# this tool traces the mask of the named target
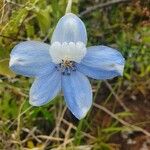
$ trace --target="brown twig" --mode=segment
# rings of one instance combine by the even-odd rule
[[[37,135],[38,138],[49,140],[54,141],[63,141],[63,138],[54,137],[50,136],[42,135]]]
[[[37,128],[35,127],[34,126],[32,130],[30,130],[27,128],[22,128],[22,130],[28,133],[28,134],[25,139],[21,141],[21,143],[25,143],[27,141],[32,137],[34,139],[39,143],[42,143],[42,141],[38,138],[39,137],[34,134],[35,132],[36,130],[37,132]]]
[[[111,6],[115,4],[129,2],[131,2],[131,0],[113,0],[105,3],[101,3],[91,7],[89,7],[84,11],[79,14],[79,17],[81,17],[91,12],[97,10],[95,9],[99,9]]]
[[[18,37],[20,38],[16,37],[18,38],[12,38],[14,37],[7,36],[0,34],[0,38],[1,37],[13,40],[14,41],[21,41],[19,40],[23,41],[28,40],[26,38],[22,38]]]
[[[73,125],[73,124],[64,119],[62,120],[63,122],[64,123],[69,126],[71,125],[69,124],[72,124],[72,129],[77,130],[77,127]],[[81,132],[84,136],[89,138],[90,139],[95,140],[96,138],[89,134],[81,131]]]
[[[112,93],[115,98],[117,101],[122,107],[125,111],[129,111],[129,110],[126,106],[115,93],[113,89],[110,84],[106,81],[104,81],[107,86]]]
[[[136,130],[141,132],[149,137],[150,137],[150,133],[147,131],[137,126],[131,124],[121,119],[116,115],[104,107],[95,103],[93,105],[97,108],[101,110],[110,115],[110,116],[118,121],[125,126],[133,130]]]
[[[65,107],[62,112],[59,120],[57,123],[57,125],[53,131],[51,132],[49,136],[55,135],[54,134],[56,131],[58,127],[58,125],[59,127],[63,119],[65,113],[67,109],[67,107]],[[43,147],[45,148],[49,143],[49,139],[47,139],[43,145],[45,145]]]

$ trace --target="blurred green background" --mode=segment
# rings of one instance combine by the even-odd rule
[[[88,46],[101,44],[113,47],[119,49],[125,58],[126,63],[123,77],[119,77],[112,80],[102,81],[91,80],[94,95],[93,100],[93,106],[86,117],[80,121],[74,118],[66,107],[61,95],[48,104],[42,107],[33,107],[28,104],[28,92],[33,80],[25,77],[16,75],[10,71],[8,65],[10,52],[15,45],[21,41],[30,40],[39,40],[50,44],[50,38],[58,20],[64,15],[67,3],[67,0],[0,0],[0,150],[26,150],[30,149],[41,150],[47,149],[60,150],[92,150],[140,150],[144,147],[142,150],[149,150],[150,120],[150,47],[150,13],[149,6],[150,4],[148,0],[88,0],[73,0],[73,5],[72,12],[80,16],[87,28],[88,36]]]

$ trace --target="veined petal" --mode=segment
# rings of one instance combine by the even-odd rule
[[[36,78],[30,90],[30,99],[29,103],[34,106],[39,106],[43,105],[47,103],[51,100],[55,98],[60,90],[61,90],[61,76],[60,72],[55,69],[54,69],[55,71],[53,73],[49,74],[39,77]]]
[[[123,74],[124,65],[125,61],[123,57],[120,52],[116,50],[106,46],[92,46],[87,49],[87,53],[85,57],[82,60],[80,64],[77,64],[77,69],[81,72],[90,77],[97,79],[109,79],[114,77],[119,76]]]
[[[92,104],[92,91],[91,86],[88,79],[81,73],[76,71],[74,72],[72,72],[71,75],[65,76],[67,75],[63,75],[62,78],[62,89],[64,93],[64,97],[66,102],[69,109],[74,115],[76,118],[81,119],[86,115]]]
[[[80,41],[81,42],[85,43],[86,45],[87,41],[87,34],[86,29],[84,24],[81,20],[80,18],[75,15],[71,13],[69,13],[67,14],[60,19],[56,27],[52,36],[51,43],[56,42],[61,42],[61,43],[65,42],[69,43],[70,42],[75,42],[75,43]]]
[[[12,51],[10,55],[10,61],[9,65],[12,71],[16,72],[18,74],[26,76],[37,76],[43,74],[47,71],[51,71],[54,67],[54,65],[51,61],[51,58],[49,52],[50,45],[41,42],[35,41],[25,41],[27,42],[22,42],[15,46]]]
[[[115,77],[118,76],[118,72],[114,71],[110,71],[99,69],[92,67],[87,66],[82,64],[76,64],[77,69],[78,71],[83,73],[85,75],[94,79],[98,79],[103,80],[110,79]]]

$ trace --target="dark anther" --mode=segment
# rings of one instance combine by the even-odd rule
[[[62,75],[71,75],[72,70],[73,71],[76,71],[76,67],[74,62],[72,61],[66,61],[62,60],[62,63],[60,63],[54,68],[58,68],[56,69],[62,73]]]
[[[65,72],[62,72],[62,75],[65,75]]]
[[[76,68],[72,68],[72,71],[76,71]]]

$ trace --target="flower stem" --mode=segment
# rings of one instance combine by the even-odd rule
[[[67,6],[66,9],[66,14],[69,13],[71,13],[72,1],[73,0],[68,0]]]

